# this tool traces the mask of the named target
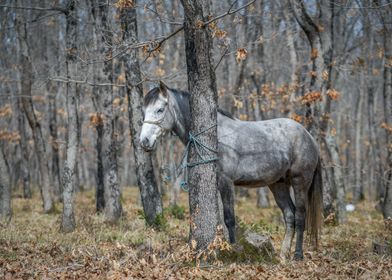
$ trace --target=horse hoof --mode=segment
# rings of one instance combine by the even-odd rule
[[[303,255],[295,254],[293,258],[294,261],[303,261],[304,258]]]

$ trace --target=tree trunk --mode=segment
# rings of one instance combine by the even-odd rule
[[[392,29],[390,25],[390,15],[392,12],[392,7],[389,5],[384,8],[381,12],[381,16],[383,25],[384,45],[384,59],[383,66],[384,64],[383,75],[383,94],[384,116],[384,122],[387,128],[392,128],[392,69],[391,65],[392,61]],[[384,177],[385,183],[385,192],[383,210],[384,218],[392,217],[392,132],[387,130],[386,139],[386,168]]]
[[[52,168],[51,172],[53,180],[54,186],[54,194],[57,200],[62,201],[62,187],[60,181],[60,167],[59,163],[60,159],[59,152],[59,146],[57,140],[58,135],[57,128],[58,127],[57,120],[57,115],[56,96],[55,92],[58,92],[55,90],[49,93],[49,128],[51,137],[52,155]],[[52,86],[51,89],[55,89]]]
[[[353,202],[356,203],[364,199],[364,195],[362,177],[362,165],[363,167],[362,150],[363,147],[362,142],[362,126],[363,104],[365,87],[364,80],[365,78],[363,73],[364,69],[361,69],[361,88],[360,86],[361,91],[357,98],[356,110],[355,131],[355,181],[353,191]]]
[[[195,134],[203,132],[198,137],[205,145],[215,150],[217,149],[217,95],[215,75],[211,52],[212,46],[212,39],[207,26],[201,26],[199,24],[208,20],[208,13],[209,1],[195,0],[197,1],[182,0],[185,17],[184,23],[185,45],[189,90],[191,94],[190,102],[191,114],[191,133]],[[196,166],[189,170],[189,200],[191,220],[190,231],[190,241],[195,240],[197,250],[206,249],[209,244],[214,240],[219,220],[218,210],[216,165],[215,161],[210,163]],[[190,149],[189,163],[198,161],[198,157],[194,148]]]
[[[113,108],[113,87],[111,86],[99,88],[99,93],[102,98],[103,120],[103,143],[102,141],[103,155],[102,161],[104,176],[105,204],[105,217],[106,221],[113,222],[117,221],[122,215],[121,192],[118,180],[117,147],[117,135],[115,129],[115,118]],[[102,25],[102,35],[101,40],[98,40],[101,59],[105,58],[109,58],[112,56],[112,49],[105,49],[105,44],[111,46],[112,44],[112,34],[110,29],[109,12],[109,4],[105,1],[96,1],[99,5],[100,17]],[[109,59],[103,66],[101,75],[99,75],[98,82],[105,82],[113,83],[113,63],[111,59]]]
[[[313,113],[310,104],[307,104],[307,117],[311,115],[309,130],[316,139],[323,150],[324,157],[323,161],[329,167],[323,170],[323,175],[325,178],[323,186],[323,193],[324,211],[327,215],[334,212],[333,199],[333,190],[339,188],[344,188],[344,185],[336,185],[343,182],[334,175],[338,173],[335,169],[340,167],[340,162],[332,162],[332,154],[338,149],[330,146],[334,139],[327,141],[328,127],[331,109],[331,98],[326,94],[328,90],[332,88],[333,57],[334,35],[334,20],[335,14],[333,2],[328,5],[320,5],[320,11],[318,11],[320,16],[318,23],[313,20],[306,11],[304,3],[298,0],[292,0],[291,2],[296,20],[304,31],[308,39],[311,49],[311,56],[312,64],[310,84],[309,88],[311,92],[319,92],[325,101],[323,108],[323,117],[320,119],[319,106],[317,102],[313,105]],[[335,160],[340,159],[334,155]],[[325,74],[329,77],[325,80]],[[323,32],[320,31],[322,27]]]
[[[68,121],[67,137],[66,160],[64,164],[63,176],[62,180],[63,184],[63,210],[61,226],[61,230],[64,232],[71,232],[75,229],[74,206],[74,196],[76,180],[76,167],[79,144],[78,141],[78,119],[77,100],[76,83],[68,82],[66,86],[66,97]],[[76,43],[77,41],[77,23],[76,0],[68,0],[67,5],[67,10],[66,14],[67,18],[66,27],[66,63],[67,79],[71,79],[77,75],[77,54],[78,52]]]
[[[257,190],[257,207],[262,208],[266,208],[270,207],[270,203],[268,195],[268,188],[266,187],[262,187]]]
[[[10,220],[12,215],[11,200],[11,182],[8,165],[7,164],[2,149],[0,149],[0,225],[4,224],[8,224]]]
[[[26,26],[18,19],[16,24],[17,28],[20,51],[19,59],[20,58],[19,64],[21,68],[21,95],[23,96],[22,101],[23,109],[27,118],[32,131],[36,153],[37,156],[41,181],[40,188],[43,204],[44,212],[49,213],[54,210],[54,206],[51,191],[51,187],[50,176],[46,151],[45,142],[43,138],[43,135],[40,124],[34,111],[34,108],[32,100],[31,88],[33,76],[33,70],[28,47],[27,40]]]
[[[103,126],[100,115],[98,115],[100,119],[99,119],[97,124],[96,125],[97,137],[96,141],[97,161],[96,185],[96,210],[98,213],[103,212],[103,211],[105,207],[104,184],[103,167],[102,161],[103,162],[102,148],[103,130]]]
[[[137,178],[139,188],[146,221],[149,225],[158,226],[159,219],[163,214],[163,209],[161,197],[158,186],[155,180],[154,172],[150,153],[145,152],[139,144],[139,137],[143,121],[142,102],[143,104],[143,93],[141,81],[142,81],[138,57],[138,53],[136,49],[132,49],[129,55],[124,60],[127,88],[129,119],[129,124],[135,158]],[[136,43],[138,39],[137,34],[137,18],[135,8],[122,8],[120,12],[121,22],[124,41],[128,44],[132,44]]]
[[[28,165],[29,159],[28,150],[28,146],[26,133],[25,116],[23,113],[23,109],[21,100],[19,97],[18,102],[18,125],[20,137],[21,162],[21,167],[23,186],[23,197],[29,200],[32,196],[31,188],[30,183],[30,173]]]

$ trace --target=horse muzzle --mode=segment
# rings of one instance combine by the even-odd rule
[[[152,141],[152,144],[151,141],[147,138],[142,138],[144,139],[140,139],[140,145],[145,151],[149,152],[154,150],[156,145],[156,141]]]

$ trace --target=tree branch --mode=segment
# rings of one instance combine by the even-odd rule
[[[28,7],[16,6],[0,5],[0,8],[5,8],[18,9],[27,10],[44,11],[59,11],[63,13],[66,13],[67,11],[66,9],[59,7],[52,7],[48,8],[44,7]]]
[[[204,23],[204,26],[206,26],[213,22],[214,22],[228,15],[230,15],[236,13],[241,10],[244,9],[254,3],[257,0],[253,0],[246,4],[234,10],[232,10],[232,9],[234,5],[238,0],[235,0],[231,5],[229,9],[226,13],[222,14],[211,19]]]

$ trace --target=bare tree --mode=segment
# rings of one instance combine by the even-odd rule
[[[150,225],[159,225],[159,219],[163,213],[162,201],[158,186],[155,180],[154,172],[150,153],[145,152],[139,144],[139,137],[143,121],[143,115],[142,110],[143,98],[142,81],[138,57],[138,49],[132,49],[127,57],[125,55],[124,62],[126,77],[128,102],[129,124],[135,159],[137,179],[146,222]],[[120,8],[121,25],[123,34],[123,40],[130,45],[136,43],[138,39],[137,26],[137,18],[134,6],[129,7],[124,7]]]

